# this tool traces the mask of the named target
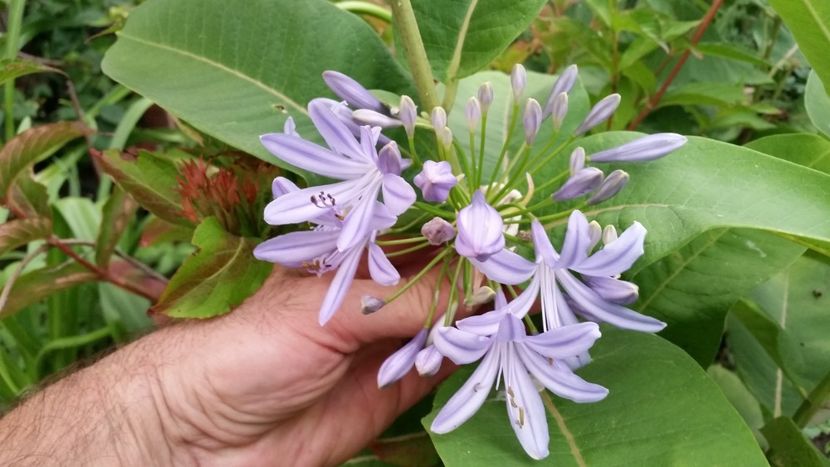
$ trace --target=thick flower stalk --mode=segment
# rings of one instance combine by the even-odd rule
[[[638,222],[602,228],[585,208],[608,201],[626,189],[632,178],[622,167],[606,172],[604,163],[648,163],[684,146],[685,137],[669,133],[641,136],[619,146],[588,153],[580,139],[604,125],[618,107],[621,98],[616,93],[599,100],[585,115],[577,115],[570,109],[571,93],[579,80],[576,66],[567,67],[544,96],[528,95],[534,75],[517,64],[499,97],[493,83],[485,82],[452,113],[441,107],[419,110],[412,99],[404,95],[388,103],[350,77],[335,71],[324,72],[323,78],[338,100],[322,97],[310,101],[307,114],[326,146],[315,143],[316,135],[299,135],[290,117],[282,132],[262,135],[262,144],[286,165],[333,181],[300,189],[286,177],[278,177],[273,184],[274,199],[264,210],[265,221],[275,226],[296,225],[294,229],[262,243],[254,252],[258,258],[322,275],[331,272],[335,276],[321,304],[319,319],[322,326],[340,309],[360,263],[366,260],[371,279],[391,289],[385,297],[363,296],[360,312],[378,313],[432,271],[439,278],[421,330],[383,363],[378,372],[378,387],[387,387],[414,371],[421,375],[435,375],[445,358],[459,365],[481,362],[467,381],[439,412],[430,427],[436,433],[448,433],[475,415],[494,387],[504,393],[508,420],[521,446],[534,460],[548,456],[549,433],[540,389],[580,403],[599,402],[612,390],[583,380],[574,372],[590,362],[590,349],[601,336],[598,323],[641,332],[659,332],[666,324],[632,309],[638,298],[638,286],[622,277],[645,252],[647,229]],[[509,113],[502,147],[487,147],[488,117],[496,99],[505,99]],[[424,258],[424,268],[400,286],[394,258],[416,252]],[[553,162],[567,154],[563,173],[551,175]],[[435,142],[429,150],[422,140]],[[461,310],[469,317],[456,320]]]

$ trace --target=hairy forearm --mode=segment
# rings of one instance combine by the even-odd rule
[[[24,403],[0,420],[0,465],[141,465],[159,465],[183,462],[183,451],[170,449],[169,422],[168,405],[160,384],[164,349],[158,346],[164,341],[161,336],[151,335],[115,352],[91,366],[66,377],[28,398]]]

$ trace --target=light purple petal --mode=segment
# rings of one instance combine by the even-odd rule
[[[336,116],[332,110],[328,99],[314,99],[308,103],[308,107],[309,115],[317,130],[332,150],[355,160],[365,160],[366,158],[362,153],[362,149],[356,138],[343,122]]]
[[[473,196],[472,203],[459,212],[457,220],[458,233],[455,246],[458,253],[463,256],[483,261],[504,248],[505,243],[503,231],[504,223],[499,213],[485,201],[482,191],[476,191]]]
[[[478,409],[482,406],[490,392],[499,369],[499,352],[489,352],[469,378],[447,402],[437,415],[430,426],[430,430],[438,434],[447,433],[455,429],[472,417]]]
[[[392,227],[397,221],[397,217],[392,213],[388,207],[378,201],[374,201],[375,206],[370,223],[370,230],[379,231]]]
[[[538,102],[534,99],[530,98],[527,102],[523,116],[523,125],[525,133],[525,140],[528,145],[531,145],[535,139],[541,125],[542,119],[542,110]]]
[[[545,357],[559,359],[570,357],[583,353],[590,349],[601,335],[597,323],[584,322],[555,328],[543,333],[529,336],[524,340],[524,344]]]
[[[291,232],[265,241],[257,245],[254,250],[254,256],[258,259],[276,263],[291,267],[298,267],[307,262],[333,251],[336,247],[336,242],[340,232],[336,230],[322,231],[307,231]]]
[[[357,109],[352,114],[353,119],[360,124],[374,126],[384,128],[393,128],[402,126],[402,122],[395,118],[390,117],[384,114],[368,109]]]
[[[443,203],[447,198],[451,189],[456,185],[457,179],[452,173],[451,165],[446,161],[435,162],[435,161],[428,160],[424,162],[422,171],[415,176],[413,182],[418,186],[422,193],[425,200],[431,202]]]
[[[583,274],[595,276],[612,276],[620,274],[630,268],[633,264],[644,252],[643,244],[647,231],[640,223],[634,222],[630,227],[626,229],[618,239],[608,244],[585,260],[570,267],[572,269]]]
[[[521,445],[530,457],[537,460],[547,457],[549,453],[549,435],[545,409],[538,391],[529,376],[513,345],[507,345],[503,365],[505,378],[506,392],[506,406],[511,425]]]
[[[588,287],[566,271],[556,271],[559,282],[580,310],[586,311],[590,318],[606,322],[621,328],[644,332],[657,332],[663,329],[666,324],[654,318],[646,316],[624,307],[604,300]]]
[[[563,71],[558,78],[551,91],[550,98],[554,98],[561,93],[569,93],[575,83],[578,76],[578,66],[572,64]]]
[[[320,308],[318,321],[321,326],[325,325],[333,316],[340,307],[353,282],[362,252],[363,248],[356,248],[346,253],[328,289]]]
[[[402,167],[402,158],[396,142],[393,141],[383,146],[383,147],[378,154],[378,168],[382,174],[392,173],[390,174],[400,175]]]
[[[264,220],[271,225],[281,225],[298,223],[318,218],[331,211],[333,207],[345,205],[358,193],[367,180],[361,179],[357,179],[326,185],[309,187],[301,190],[286,193],[271,202],[264,208]],[[313,199],[319,200],[316,204]]]
[[[561,201],[573,199],[584,195],[596,189],[601,184],[604,175],[602,171],[595,167],[587,167],[578,171],[574,174],[553,194],[553,198],[557,201]]]
[[[340,72],[330,70],[323,73],[323,78],[329,88],[339,97],[347,102],[355,108],[366,108],[381,112],[386,111],[385,106],[364,87],[354,79]]]
[[[523,318],[531,309],[539,295],[541,279],[539,274],[536,274],[525,289],[515,299],[508,303],[504,310],[518,318]]]
[[[280,133],[272,133],[260,136],[261,142],[266,149],[281,160],[296,167],[321,175],[332,178],[342,180],[358,178],[368,172],[366,164],[334,153],[313,143],[297,137]]]
[[[416,194],[413,188],[400,176],[392,173],[388,173],[383,176],[382,188],[383,198],[383,204],[387,206],[394,215],[399,215],[404,213],[416,201]]]
[[[422,329],[406,344],[387,358],[383,363],[380,368],[377,375],[377,383],[379,388],[385,387],[403,378],[414,366],[417,354],[423,347],[428,333],[428,329]]]
[[[629,177],[628,173],[622,170],[618,169],[610,173],[603,181],[597,189],[588,200],[587,203],[591,205],[600,203],[614,196],[628,183]]]
[[[623,305],[627,305],[636,302],[638,298],[638,286],[634,283],[609,277],[599,276],[591,276],[585,275],[582,280],[595,292],[602,298],[607,301]]]
[[[590,233],[590,227],[586,217],[578,210],[574,210],[570,215],[566,232],[563,243],[562,250],[559,260],[556,264],[556,268],[572,268],[576,265],[582,264],[588,257],[588,251],[591,245],[592,241]]]
[[[273,180],[272,185],[272,194],[273,198],[276,198],[290,192],[299,191],[300,189],[295,183],[288,179],[284,177],[278,176]]]
[[[400,275],[379,246],[373,242],[368,243],[368,265],[371,278],[377,283],[384,286],[389,286],[396,285],[400,279]]]
[[[433,335],[434,341],[433,343],[441,354],[448,358],[456,364],[467,364],[475,361],[481,358],[487,351],[490,348],[492,340],[489,338],[462,331],[453,327],[444,327],[438,329],[436,333]]]
[[[337,246],[340,251],[344,251],[355,246],[365,240],[370,232],[374,215],[374,209],[380,185],[379,183],[373,183],[370,187],[363,192],[362,197],[347,215],[343,223],[341,236],[338,240]]]
[[[530,278],[538,266],[534,263],[507,249],[503,249],[492,255],[484,261],[479,261],[473,258],[471,260],[475,267],[489,278],[499,283],[509,285],[515,285],[524,282]]]
[[[581,135],[608,119],[616,110],[620,103],[622,97],[618,94],[612,94],[600,100],[590,111],[578,128],[574,132],[575,135]]]
[[[556,362],[552,362],[528,349],[518,346],[517,350],[524,365],[535,378],[548,389],[559,396],[580,403],[595,402],[604,399],[608,393],[607,389],[599,385],[587,382],[572,372],[569,368]]]
[[[476,315],[465,318],[456,322],[456,326],[461,330],[465,332],[485,337],[493,335],[497,333],[501,322],[507,312],[497,307],[497,309],[480,315]]]
[[[545,269],[542,274],[540,293],[542,301],[543,323],[545,331],[567,325],[579,323],[579,321],[573,313],[568,303],[562,294],[555,280],[555,271],[551,269]]]
[[[415,361],[415,366],[418,373],[422,376],[431,376],[437,373],[440,369],[443,359],[443,355],[436,349],[434,345],[430,345],[418,352]]]
[[[688,141],[684,136],[673,133],[659,133],[641,137],[628,143],[591,155],[590,160],[594,162],[632,162],[649,161],[660,158],[681,147]]]
[[[542,261],[549,266],[552,266],[557,263],[558,255],[552,245],[546,231],[540,222],[536,219],[534,219],[531,224],[532,238],[537,259]]]

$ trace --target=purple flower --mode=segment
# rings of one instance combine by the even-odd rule
[[[480,123],[481,117],[481,107],[479,102],[476,97],[470,97],[467,102],[465,106],[465,115],[468,127],[472,133],[475,131]]]
[[[505,242],[504,235],[504,223],[499,213],[487,203],[481,191],[476,191],[473,196],[471,204],[459,211],[457,218],[457,225],[458,233],[456,238],[455,247],[458,254],[470,258],[474,258],[480,261],[484,261],[492,255],[504,249]]]
[[[515,64],[512,69],[511,74],[511,85],[514,101],[517,105],[519,103],[527,84],[527,72],[523,65],[519,64]]]
[[[578,69],[576,65],[569,65],[560,75],[552,88],[544,109],[544,116],[546,117],[554,112],[555,100],[560,99],[563,92],[566,96],[565,101],[565,112],[567,109],[567,95],[570,91],[575,83],[578,75]]]
[[[280,133],[266,134],[261,137],[262,144],[273,154],[285,162],[314,173],[344,181],[326,185],[311,187],[284,195],[269,203],[265,210],[265,220],[272,225],[292,224],[307,221],[319,216],[321,210],[331,210],[344,219],[341,235],[337,240],[337,248],[341,251],[353,248],[367,237],[370,230],[370,223],[379,193],[383,193],[383,202],[393,215],[399,215],[408,209],[415,200],[415,191],[398,173],[408,164],[401,159],[394,142],[390,142],[380,154],[375,150],[380,128],[361,127],[361,139],[356,139],[349,130],[335,115],[327,102],[315,99],[308,104],[310,117],[330,149],[324,148],[298,137]]]
[[[523,117],[523,124],[525,132],[525,140],[528,145],[532,145],[540,128],[542,120],[542,110],[539,104],[535,99],[529,98],[526,105]]]
[[[439,412],[430,427],[433,432],[443,434],[453,430],[468,420],[484,403],[499,374],[504,378],[507,411],[513,429],[520,443],[529,456],[535,459],[545,458],[548,454],[549,435],[545,410],[534,379],[559,396],[578,402],[594,402],[602,399],[609,393],[604,387],[586,382],[560,361],[586,352],[601,335],[596,323],[582,323],[560,328],[536,335],[528,336],[520,319],[511,314],[495,311],[481,316],[497,320],[494,333],[487,335],[481,335],[454,328],[442,328],[435,335],[435,345],[439,352],[457,364],[466,364],[481,359],[481,363],[466,382],[449,400]]]
[[[634,162],[649,161],[660,158],[681,147],[687,142],[687,138],[681,135],[673,133],[660,133],[641,137],[623,145],[596,153],[590,156],[590,160],[594,162]]]
[[[594,127],[605,121],[615,112],[621,101],[621,96],[618,94],[612,94],[600,100],[596,105],[594,105],[578,128],[574,131],[576,135],[582,135]]]
[[[377,377],[377,383],[379,388],[384,388],[401,379],[412,369],[415,364],[417,355],[422,349],[426,341],[429,329],[421,329],[410,341],[387,358],[380,367]]]
[[[555,250],[541,224],[537,221],[532,222],[532,232],[536,256],[535,262],[531,262],[508,250],[503,250],[484,261],[472,260],[478,269],[491,279],[504,284],[516,284],[532,279],[518,298],[508,304],[505,310],[521,318],[530,310],[537,297],[541,295],[544,329],[553,329],[578,322],[575,316],[574,311],[592,321],[606,322],[621,328],[645,332],[656,332],[665,328],[665,323],[627,308],[620,303],[631,303],[631,285],[615,277],[628,269],[643,253],[643,244],[646,232],[644,227],[636,222],[624,231],[620,237],[591,255],[590,251],[594,245],[588,221],[580,211],[575,210],[570,217],[561,255]],[[492,330],[492,323],[479,322],[483,328]],[[582,277],[581,281],[571,271],[578,272]]]
[[[610,173],[601,183],[594,194],[587,200],[588,205],[597,204],[614,196],[626,185],[629,179],[628,173],[622,170],[618,169]]]
[[[451,189],[456,185],[457,179],[452,173],[452,169],[450,163],[446,161],[435,162],[435,161],[428,160],[424,162],[422,171],[414,177],[414,183],[422,191],[423,197],[426,201],[432,202],[443,203],[447,198]]]
[[[364,87],[354,79],[342,73],[331,70],[323,72],[323,79],[329,88],[339,97],[345,101],[351,106],[356,109],[368,109],[383,113],[388,113],[387,107],[383,104]]]
[[[553,198],[557,201],[561,201],[573,199],[584,195],[593,191],[599,187],[603,180],[604,175],[602,171],[594,167],[587,167],[578,170],[570,176],[568,180],[553,194]]]
[[[415,367],[420,376],[431,376],[437,373],[440,369],[443,360],[443,356],[432,343],[418,352],[415,361]]]
[[[406,131],[407,135],[410,139],[414,136],[415,127],[417,118],[417,108],[413,100],[408,96],[402,94],[400,101],[398,113],[399,118]]]
[[[489,81],[482,84],[477,91],[477,99],[479,100],[482,112],[485,114],[487,113],[494,99],[494,91],[490,82]]]
[[[389,286],[397,284],[400,275],[374,240],[377,231],[391,227],[397,221],[387,207],[374,200],[375,206],[372,210],[373,215],[369,223],[370,233],[358,241],[355,246],[342,250],[337,247],[338,240],[342,234],[343,222],[333,210],[322,210],[310,221],[317,224],[313,230],[287,233],[260,243],[254,250],[254,256],[261,260],[277,263],[292,268],[303,268],[319,276],[332,270],[337,271],[323,300],[319,313],[319,321],[321,325],[325,324],[340,307],[353,281],[359,261],[364,251],[368,250],[370,276],[379,284]],[[304,191],[286,179],[279,178],[282,193],[278,199]]]

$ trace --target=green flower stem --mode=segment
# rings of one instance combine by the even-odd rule
[[[549,180],[535,189],[540,192],[556,184],[563,179],[567,179],[570,174],[567,170],[561,173],[555,177]],[[532,205],[529,209],[533,210],[537,208],[541,205],[547,204],[548,202],[552,202],[552,199],[548,197],[536,204]]]
[[[458,307],[454,305],[456,299],[458,280],[461,275],[463,265],[466,261],[459,256],[457,265],[451,280],[450,289],[450,295],[448,300],[447,309],[445,314],[444,323],[445,326],[450,326],[454,322],[454,318]]]
[[[511,113],[511,118],[506,137],[493,171],[488,181],[488,185],[486,194],[488,198],[493,184],[505,157],[510,141],[518,119],[519,104],[514,104]]]
[[[830,398],[830,373],[829,371],[816,387],[809,394],[795,412],[793,420],[800,428],[804,428],[810,420],[823,406]]]
[[[478,186],[477,184],[480,179],[480,174],[479,172],[481,169],[480,165],[475,162],[477,157],[476,156],[477,154],[475,144],[475,132],[471,130],[469,133],[469,143],[470,157],[469,159],[473,165],[469,180],[472,188],[473,189]]]
[[[432,326],[435,314],[440,298],[444,279],[448,271],[449,265],[449,259],[445,258],[444,262],[440,270],[438,279],[435,286],[432,300],[427,317],[424,324],[424,328],[428,329]]]
[[[478,160],[477,169],[477,176],[474,184],[476,189],[481,186],[484,174],[484,151],[486,139],[487,117],[488,113],[484,112],[482,115],[481,124],[481,132],[480,139]]]
[[[427,240],[423,236],[414,237],[401,239],[389,240],[377,240],[376,243],[380,246],[385,246],[398,245],[423,242]]]
[[[567,140],[558,146],[540,162],[528,172],[532,174],[530,175],[535,175],[538,171],[544,167],[554,159],[562,150],[573,142],[575,138],[571,135]],[[542,153],[538,154],[541,156]]]
[[[394,24],[399,33],[403,50],[413,76],[423,108],[428,111],[439,105],[437,98],[431,69],[410,0],[390,0],[389,4],[392,9]]]
[[[423,244],[419,244],[408,248],[392,252],[386,253],[386,257],[394,257],[401,256],[429,247],[430,245],[426,240]]]
[[[428,216],[427,212],[419,215],[414,219],[408,223],[400,227],[395,228],[390,230],[386,233],[401,233],[406,232],[410,229],[425,221]]]
[[[414,204],[415,207],[421,210],[439,217],[453,221],[454,221],[456,216],[455,212],[445,211],[429,204],[421,201],[416,201]]]
[[[348,0],[335,3],[335,6],[343,10],[357,14],[370,16],[391,24],[392,18],[390,11],[375,4],[363,1],[356,1]]]
[[[20,36],[25,5],[25,0],[9,0],[8,5],[7,31],[5,35],[6,45],[4,56],[5,60],[14,60],[20,48]],[[9,79],[4,86],[4,120],[5,140],[7,141],[14,137],[15,133],[14,116],[14,104],[15,84],[14,79]]]
[[[412,158],[414,163],[418,165],[422,165],[422,163],[416,151],[414,138],[414,134],[412,138],[408,137],[407,136],[408,142],[409,151],[411,158]]]
[[[436,264],[453,251],[452,247],[446,247],[437,255],[421,270],[406,283],[391,295],[383,301],[388,304],[401,296],[409,289],[423,278]]]
[[[515,185],[522,176],[524,172],[524,170],[530,159],[527,155],[529,148],[524,142],[518,151],[516,158],[510,163],[505,171],[505,176],[508,178],[504,185],[497,191],[495,195],[489,198],[492,204],[496,202],[508,193]],[[517,170],[511,176],[511,173],[514,169],[514,164],[519,164],[519,169]]]

